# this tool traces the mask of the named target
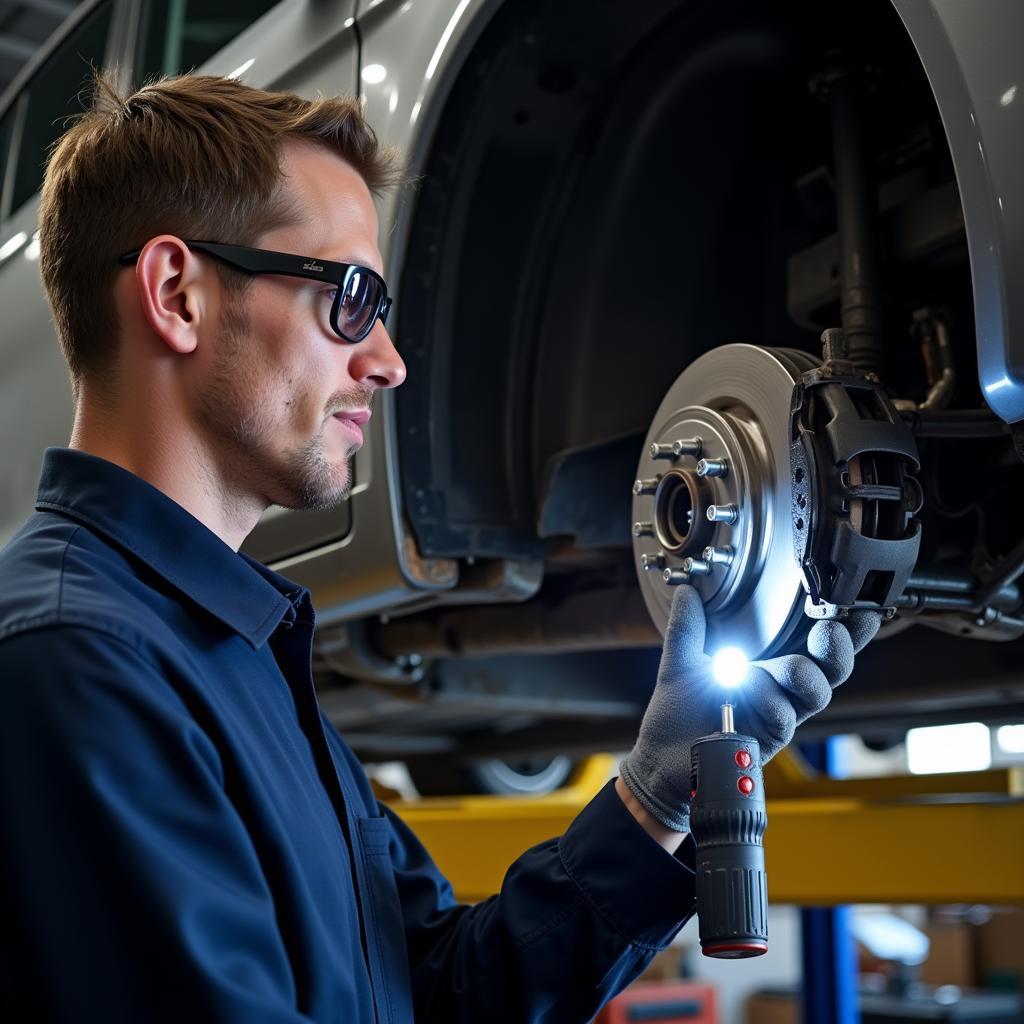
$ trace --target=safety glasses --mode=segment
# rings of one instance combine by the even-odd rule
[[[232,267],[250,274],[276,274],[330,282],[336,286],[330,313],[330,326],[339,337],[350,343],[360,342],[369,334],[378,318],[384,323],[392,303],[383,278],[373,270],[359,265],[319,260],[297,255],[206,241],[184,240],[189,248],[209,255]],[[120,264],[128,266],[137,261],[141,248],[117,257]]]

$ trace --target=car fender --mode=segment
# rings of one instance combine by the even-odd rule
[[[916,49],[932,89],[947,136],[960,192],[973,281],[980,385],[988,405],[1010,424],[1024,419],[1024,292],[1019,283],[1024,277],[1024,123],[1024,63],[1019,42],[1024,36],[1024,10],[1017,0],[986,0],[980,3],[964,3],[960,0],[892,0]]]

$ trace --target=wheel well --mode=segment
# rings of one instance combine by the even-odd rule
[[[426,161],[402,273],[400,345],[410,373],[396,395],[403,502],[419,547],[424,556],[546,559],[545,583],[530,603],[545,611],[578,593],[607,595],[607,615],[623,617],[623,592],[635,586],[629,491],[650,419],[672,381],[697,355],[730,341],[817,351],[820,330],[839,323],[838,303],[827,285],[839,273],[816,253],[836,230],[829,115],[808,84],[835,51],[871,70],[876,86],[868,117],[879,188],[886,381],[897,395],[923,398],[921,356],[907,334],[914,309],[931,304],[946,306],[955,325],[959,407],[979,406],[970,273],[953,167],[932,92],[891,0],[774,3],[652,2],[633,6],[628,20],[611,0],[517,1],[503,5],[479,38],[453,86]],[[446,704],[474,694],[519,695],[522,726],[502,732],[510,750],[560,751],[573,742],[612,745],[633,730],[653,678],[657,649],[646,648],[485,657],[437,658],[429,696],[442,734]],[[948,652],[958,641],[940,638],[931,681],[944,687],[936,705],[946,714],[973,677]],[[914,679],[915,646],[901,635],[868,652],[865,671]],[[928,535],[933,559],[963,547],[964,512],[957,508]],[[476,722],[450,717],[477,738],[458,737],[458,748],[495,750],[490,704]],[[1000,678],[999,655],[984,645],[963,658],[981,674]],[[632,706],[613,709],[584,736],[578,718],[607,697]],[[923,209],[940,227],[908,248],[904,229]],[[793,260],[817,261],[815,283],[795,296]],[[818,728],[861,719],[839,702]]]
[[[628,492],[636,449],[668,384],[696,355],[728,341],[815,348],[818,328],[794,321],[787,306],[787,259],[836,228],[826,180],[813,177],[831,158],[829,121],[807,86],[826,54],[836,49],[877,69],[885,99],[874,106],[872,124],[880,174],[918,191],[954,177],[927,81],[890,0],[822,6],[801,0],[782,5],[650,2],[622,19],[620,4],[571,0],[556,5],[527,2],[505,5],[484,31],[453,87],[426,165],[403,272],[401,343],[410,375],[397,396],[401,466],[407,514],[423,554],[449,556],[539,557],[549,537],[580,534],[580,519],[600,507],[602,522],[589,525],[599,547],[628,546]],[[607,458],[591,476],[597,494],[578,484],[553,518],[545,514],[565,456],[596,449]],[[889,287],[893,337],[904,338],[909,298]],[[948,262],[969,302],[962,326],[971,324],[966,249]]]

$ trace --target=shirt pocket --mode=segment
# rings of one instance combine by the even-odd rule
[[[402,913],[389,848],[391,830],[387,817],[356,818],[357,827],[358,853],[363,881],[364,923],[366,934],[371,977],[379,1021],[383,1024],[413,1024],[411,985]]]

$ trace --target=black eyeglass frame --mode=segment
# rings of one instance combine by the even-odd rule
[[[322,280],[336,285],[337,289],[330,312],[330,326],[337,335],[349,343],[361,342],[371,331],[378,318],[384,325],[392,303],[383,277],[370,268],[361,265],[321,260],[299,255],[201,240],[183,240],[188,247],[211,256],[237,269],[250,274],[277,274],[313,280]],[[341,330],[338,323],[341,302],[352,274],[357,272],[365,273],[380,283],[380,293],[376,307],[365,328],[355,337],[348,335]],[[140,248],[117,257],[122,266],[129,266],[137,260],[142,250]]]

